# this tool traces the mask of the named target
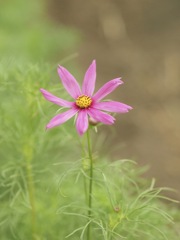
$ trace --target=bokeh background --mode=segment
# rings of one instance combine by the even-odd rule
[[[167,186],[180,190],[180,76],[180,0],[98,0],[86,1],[80,0],[74,1],[68,0],[64,1],[54,0],[50,0],[48,6],[48,15],[59,24],[77,29],[80,32],[81,40],[77,49],[78,55],[77,61],[81,66],[84,71],[92,60],[97,58],[97,84],[98,86],[115,77],[121,76],[125,84],[113,94],[116,99],[132,105],[135,109],[128,114],[118,117],[114,130],[114,134],[108,130],[105,141],[108,142],[104,150],[107,152],[113,148],[112,153],[115,157],[122,157],[134,159],[141,165],[149,165],[149,171],[145,174],[149,177],[156,177],[158,186]],[[179,192],[175,196],[180,197]]]
[[[116,89],[109,97],[131,105],[135,109],[126,114],[117,115],[116,123],[112,126],[98,126],[98,135],[92,132],[93,142],[93,158],[96,163],[93,190],[93,209],[95,218],[99,219],[93,233],[99,240],[103,237],[110,239],[118,223],[117,232],[130,239],[179,239],[180,222],[179,205],[172,201],[160,201],[171,198],[180,199],[180,115],[179,110],[180,96],[179,69],[180,55],[180,0],[174,0],[63,0],[0,0],[0,7],[0,235],[3,240],[28,239],[26,240],[65,239],[70,233],[70,238],[79,239],[85,233],[87,208],[86,201],[86,194],[82,194],[88,179],[88,161],[85,148],[82,152],[84,138],[78,139],[72,119],[61,126],[45,132],[45,125],[60,110],[57,105],[45,101],[39,90],[43,88],[64,99],[71,100],[61,84],[56,70],[59,63],[64,66],[81,82],[86,70],[93,59],[97,60],[97,89],[106,82],[117,77],[122,77],[125,84]],[[155,186],[175,188],[178,192],[166,191]]]
[[[60,63],[69,68],[81,82],[83,74],[93,59],[97,59],[97,88],[107,81],[116,77],[121,76],[125,84],[114,93],[113,98],[133,106],[134,110],[127,114],[118,116],[116,123],[112,128],[103,127],[99,129],[102,139],[104,148],[101,152],[111,155],[113,159],[122,158],[129,158],[138,162],[140,166],[150,166],[145,176],[157,178],[157,186],[168,186],[180,190],[180,99],[180,0],[93,0],[89,1],[79,0],[66,0],[32,1],[28,3],[21,0],[10,1],[0,0],[0,47],[1,59],[7,59],[13,61],[50,62],[56,65]],[[180,198],[180,193],[174,193],[174,197]]]

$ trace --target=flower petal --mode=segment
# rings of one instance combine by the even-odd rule
[[[117,79],[114,79],[110,81],[109,81],[105,84],[97,91],[93,97],[94,102],[95,101],[98,101],[102,99],[109,94],[116,88],[121,84],[123,84],[123,80],[122,82],[120,78],[115,78]]]
[[[82,90],[83,94],[87,95],[91,97],[94,91],[96,78],[96,62],[94,59],[93,61],[89,67],[85,74],[83,83],[82,88]]]
[[[73,106],[73,102],[70,102],[63,99],[57,97],[52,94],[44,89],[41,88],[40,90],[46,100],[47,99],[49,101],[61,106],[66,107],[71,107]]]
[[[53,118],[50,121],[47,125],[46,128],[52,128],[56,126],[60,125],[68,120],[75,115],[78,111],[77,109],[71,109],[67,111],[57,115]]]
[[[95,120],[99,122],[101,122],[105,124],[110,125],[114,123],[115,119],[115,118],[110,115],[106,113],[102,112],[99,110],[93,108],[89,108],[91,109],[88,109],[88,113],[90,117],[91,117]]]
[[[61,66],[59,66],[58,71],[58,73],[62,81],[62,83],[64,87],[71,96],[75,99],[82,94],[81,93],[80,87],[78,83],[71,73],[68,70]]]
[[[123,103],[114,101],[110,101],[106,102],[98,102],[93,104],[93,108],[95,108],[101,110],[110,112],[125,113],[132,109],[132,107]]]
[[[79,134],[80,135],[84,134],[87,130],[88,128],[88,117],[87,112],[86,110],[82,110],[80,111],[79,111],[76,122],[76,127],[77,131]]]

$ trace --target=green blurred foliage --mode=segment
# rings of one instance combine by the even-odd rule
[[[45,125],[49,120],[49,116],[57,110],[57,107],[47,103],[42,97],[39,90],[40,87],[48,88],[52,88],[52,91],[58,87],[54,84],[50,87],[49,81],[52,70],[51,66],[45,65],[41,66],[33,65],[19,65],[12,62],[1,62],[0,81],[1,86],[0,91],[0,99],[1,103],[0,108],[1,115],[0,122],[0,136],[1,140],[0,145],[1,173],[0,187],[1,199],[1,219],[2,229],[1,236],[5,237],[2,239],[30,239],[31,225],[29,221],[31,204],[29,199],[30,195],[29,182],[37,187],[37,191],[34,194],[38,196],[36,204],[39,212],[37,219],[38,222],[41,221],[42,215],[41,210],[43,213],[43,219],[51,213],[53,219],[57,218],[55,214],[58,202],[56,177],[56,169],[52,164],[60,160],[63,161],[74,156],[77,148],[74,136],[76,131],[68,132],[65,127],[46,132]],[[49,222],[42,223],[43,229],[49,226]],[[69,146],[75,150],[69,152]],[[59,86],[58,90],[61,94],[61,89]],[[29,174],[29,168],[31,168],[31,172]],[[42,227],[40,223],[38,229]],[[51,232],[51,227],[47,230]]]
[[[62,111],[58,107],[44,100],[39,91],[40,86],[47,89],[58,96],[67,99],[65,92],[54,74],[54,68],[47,64],[32,64],[28,63],[20,64],[7,60],[0,63],[0,110],[1,114],[0,123],[0,154],[1,164],[0,187],[0,234],[4,240],[27,239],[65,239],[69,234],[69,239],[86,239],[87,217],[87,201],[84,189],[88,187],[89,161],[86,147],[83,152],[81,148],[85,139],[78,140],[72,119],[60,127],[45,131],[46,124],[56,111]],[[154,182],[150,185],[140,176],[142,172],[130,160],[122,160],[110,163],[109,158],[101,158],[97,153],[93,157],[94,163],[93,207],[92,234],[97,239],[122,239],[135,240],[140,238],[148,240],[157,239],[178,239],[179,215],[175,212],[174,207],[167,206],[160,201],[162,189],[154,189]],[[51,77],[55,79],[55,83],[50,82]],[[172,216],[174,216],[176,225],[173,224]],[[97,136],[95,134],[94,145]]]
[[[9,1],[10,0],[1,2],[0,13],[0,51],[1,57],[13,57],[17,60],[28,60],[37,62],[40,61],[54,61],[61,60],[74,52],[74,48],[79,40],[79,36],[78,32],[73,29],[66,28],[66,27],[57,25],[49,19],[46,13],[46,1],[41,0],[35,1],[36,0],[28,1],[19,0]]]
[[[1,166],[0,181],[0,235],[2,240],[29,240],[64,239],[69,233],[69,239],[84,239],[87,225],[87,206],[84,191],[88,183],[89,163],[86,150],[80,150],[84,139],[78,140],[72,119],[60,127],[45,131],[45,125],[55,113],[61,111],[58,107],[44,100],[40,93],[39,88],[44,88],[62,98],[68,99],[68,97],[60,84],[54,65],[57,60],[66,61],[66,57],[74,51],[79,38],[76,31],[56,26],[45,17],[45,1],[29,1],[15,0],[2,2],[0,10],[0,52],[1,56],[0,67],[0,159]],[[159,201],[161,189],[155,189],[153,184],[149,187],[144,179],[140,177],[141,169],[137,169],[131,161],[125,160],[109,163],[109,159],[101,159],[96,153],[94,157],[95,165],[95,175],[93,201],[93,217],[92,221],[93,235],[97,239],[123,239],[134,240],[142,238],[147,240],[158,239],[178,239],[179,216],[174,209],[165,205]],[[172,225],[172,220],[170,214],[174,216],[176,225]]]

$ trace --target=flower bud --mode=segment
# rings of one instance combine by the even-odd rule
[[[96,126],[98,123],[96,120],[91,117],[89,119],[89,124],[92,126]]]

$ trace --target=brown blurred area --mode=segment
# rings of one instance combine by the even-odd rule
[[[119,148],[112,153],[118,157],[130,158],[136,160],[140,166],[150,164],[150,168],[146,175],[157,179],[157,185],[171,187],[180,191],[180,0],[94,0],[90,1],[78,0],[51,0],[48,5],[50,16],[59,23],[77,28],[82,32],[82,40],[78,50],[79,55],[78,60],[84,70],[85,70],[93,59],[97,59],[97,88],[107,81],[119,76],[124,80],[125,84],[116,90],[113,97],[118,100],[133,106],[134,110],[127,114],[118,116],[114,129],[115,134],[108,138],[113,140],[112,146],[117,145]],[[175,193],[174,196],[180,199],[180,193]],[[109,135],[112,131],[108,130]]]

